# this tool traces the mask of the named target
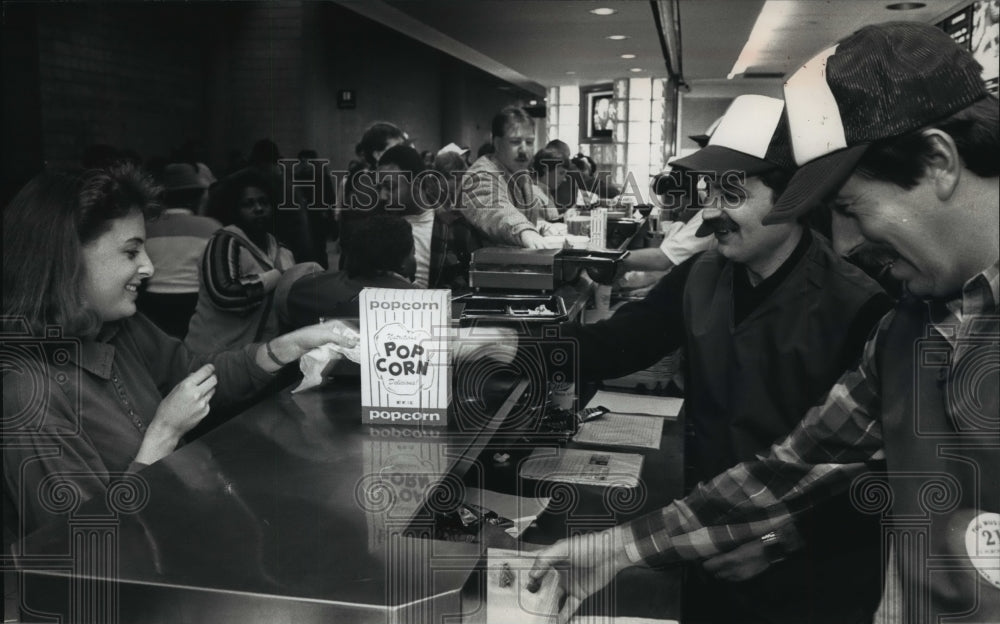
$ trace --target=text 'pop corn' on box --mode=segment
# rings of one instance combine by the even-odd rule
[[[420,290],[365,288],[360,295],[360,308],[362,403],[362,422],[368,424],[395,424],[443,426],[447,424],[447,411],[451,397],[451,382],[448,333],[451,316],[451,290]]]

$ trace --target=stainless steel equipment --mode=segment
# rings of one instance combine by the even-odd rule
[[[505,247],[487,247],[473,252],[470,268],[470,285],[477,290],[495,290],[529,292],[546,292],[553,291],[562,285],[575,282],[585,269],[592,280],[609,285],[613,279],[621,261],[628,255],[629,251],[596,251],[571,249],[539,250]]]

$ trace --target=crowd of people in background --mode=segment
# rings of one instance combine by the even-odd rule
[[[142,285],[137,307],[169,335],[185,341],[190,350],[208,352],[263,340],[321,317],[323,305],[340,311],[355,309],[360,288],[370,285],[417,288],[466,288],[472,251],[486,245],[544,246],[543,235],[564,234],[563,215],[575,206],[588,206],[621,193],[588,155],[572,152],[569,145],[558,139],[534,150],[534,122],[521,108],[509,107],[494,116],[491,138],[474,155],[469,147],[450,143],[437,150],[417,150],[404,129],[387,121],[372,122],[359,139],[352,159],[342,167],[309,148],[298,150],[295,161],[283,158],[282,150],[271,139],[260,139],[244,154],[231,150],[224,165],[212,167],[204,141],[190,139],[165,156],[142,157],[133,150],[98,144],[85,148],[79,163],[87,171],[125,163],[144,169],[161,188],[162,213],[147,222],[147,249],[158,271]],[[408,276],[377,231],[401,233],[408,225],[407,237],[391,236],[394,241],[410,240],[416,269]]]

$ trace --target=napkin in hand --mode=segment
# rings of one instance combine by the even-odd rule
[[[345,357],[356,363],[360,363],[360,346],[355,339],[353,347],[345,347],[333,342],[328,343],[307,352],[299,359],[299,366],[303,376],[301,383],[291,392],[294,394],[318,386],[322,383],[325,377],[334,366]]]

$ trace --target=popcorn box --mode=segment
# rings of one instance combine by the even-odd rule
[[[389,424],[445,426],[451,397],[451,379],[448,332],[451,318],[451,291],[365,288],[360,295],[360,348],[362,392],[362,422],[366,424]]]

